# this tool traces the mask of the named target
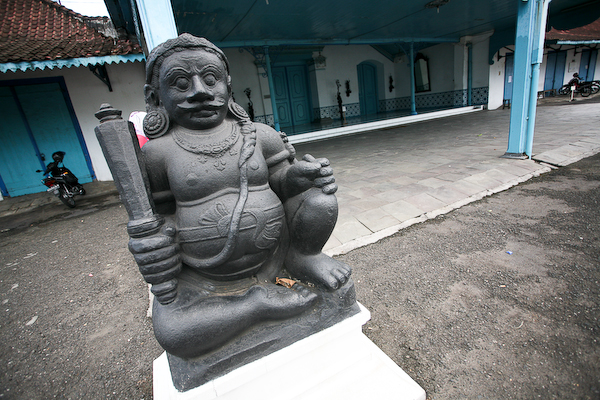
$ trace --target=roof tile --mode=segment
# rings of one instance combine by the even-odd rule
[[[600,19],[599,19],[589,24],[578,28],[567,30],[558,30],[552,27],[550,31],[546,33],[546,40],[571,40],[575,41],[596,40],[600,40]]]
[[[91,56],[139,54],[143,51],[138,44],[126,39],[117,39],[106,35],[94,28],[92,22],[98,19],[84,16],[50,0],[0,0],[0,63],[64,59]]]

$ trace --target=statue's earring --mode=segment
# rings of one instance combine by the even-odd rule
[[[170,124],[170,120],[168,115],[162,107],[158,107],[153,109],[148,112],[143,121],[143,129],[146,136],[152,139],[157,138],[165,134],[168,130]]]
[[[229,100],[228,107],[229,111],[236,119],[241,120],[249,120],[249,117],[245,110],[238,104],[235,102],[230,98]]]

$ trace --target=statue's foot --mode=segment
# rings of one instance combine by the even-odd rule
[[[283,319],[298,315],[313,305],[317,299],[317,295],[305,287],[300,284],[296,284],[289,288],[283,286],[272,284],[256,286],[248,291],[247,296],[256,304],[256,308],[263,318],[268,319]]]
[[[314,255],[307,255],[290,248],[286,260],[286,268],[294,277],[314,283],[323,286],[329,290],[335,290],[339,288],[347,282],[351,274],[351,268],[343,262],[334,259],[322,253]]]

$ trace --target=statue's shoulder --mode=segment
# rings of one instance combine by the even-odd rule
[[[254,123],[256,130],[257,141],[260,145],[263,151],[265,157],[269,163],[276,163],[285,159],[291,159],[295,157],[295,150],[292,145],[288,141],[288,139],[285,133],[276,131],[276,130],[269,126],[261,123]]]
[[[172,150],[173,140],[170,138],[169,133],[165,135],[157,138],[151,139],[142,146],[142,152],[146,159],[150,159],[154,162],[161,160],[167,157],[172,154]]]
[[[262,143],[263,142],[270,142],[274,144],[280,145],[283,143],[287,143],[287,137],[284,132],[279,132],[272,128],[272,127],[262,123],[253,122],[256,128],[257,140]]]

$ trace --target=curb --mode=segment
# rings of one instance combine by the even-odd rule
[[[448,213],[471,203],[492,195],[506,190],[532,178],[551,171],[553,168],[549,166],[544,166],[537,170],[517,178],[511,181],[491,189],[486,190],[438,209],[423,214],[419,216],[405,221],[401,223],[359,238],[327,250],[322,252],[329,256],[343,255],[351,251],[377,242],[382,239],[389,237],[397,233],[401,230],[416,224],[421,223],[426,221]]]

